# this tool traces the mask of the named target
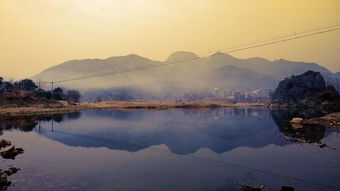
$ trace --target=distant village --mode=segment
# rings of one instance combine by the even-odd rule
[[[233,90],[229,89],[231,90],[225,89],[227,90],[222,90],[218,88],[215,88],[214,90],[216,94],[216,97],[225,99],[226,100],[229,102],[270,102],[270,99],[273,92],[273,90],[267,88],[263,88],[255,90],[243,89]]]

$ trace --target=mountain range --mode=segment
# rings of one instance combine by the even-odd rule
[[[108,89],[123,88],[138,89],[147,92],[166,94],[178,94],[198,92],[211,92],[214,88],[227,89],[253,89],[266,88],[273,89],[277,86],[278,82],[286,77],[303,73],[309,70],[317,71],[321,73],[329,83],[334,83],[336,78],[340,78],[340,72],[336,73],[332,73],[326,68],[314,63],[288,61],[283,59],[272,61],[261,58],[240,59],[224,53],[217,53],[208,57],[200,57],[195,54],[190,52],[180,51],[172,54],[163,62],[153,60],[133,54],[122,56],[112,57],[105,59],[93,59],[71,60],[47,69],[32,78],[36,81],[56,81],[73,79],[100,75],[96,77],[78,80],[72,80],[55,85],[85,91],[96,89]],[[165,65],[160,67],[157,65]]]

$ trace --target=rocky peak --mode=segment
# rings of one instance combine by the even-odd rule
[[[176,52],[170,55],[166,61],[172,61],[187,60],[199,58],[195,53],[183,51],[179,51],[177,52]]]
[[[320,93],[324,92],[327,88],[324,79],[320,73],[312,71],[308,71],[300,75],[294,76],[292,76],[281,81],[278,86],[274,92],[272,99],[273,103],[287,103],[292,102],[296,103],[300,101],[304,100],[307,98],[313,97]]]

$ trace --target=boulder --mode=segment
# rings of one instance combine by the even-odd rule
[[[10,145],[8,146],[4,147],[6,148],[1,149],[0,153],[1,151],[1,153],[6,152],[10,152],[14,151],[14,147],[15,149],[14,145]]]
[[[263,190],[265,186],[263,185],[261,185],[257,187],[246,185],[241,185],[241,188],[239,188],[243,191],[262,191]]]
[[[303,118],[293,118],[291,121],[291,123],[297,123],[298,124],[302,122],[303,120]]]
[[[6,147],[12,144],[11,143],[10,141],[7,141],[3,139],[1,140],[0,141],[0,149],[4,147]]]
[[[302,122],[303,120],[303,118],[293,118],[290,122],[291,126],[296,129],[301,128],[303,128]]]
[[[3,172],[8,176],[10,176],[18,172],[20,169],[12,166],[10,167],[6,170]]]
[[[13,145],[11,145],[6,147],[2,149],[1,149],[0,153],[3,158],[6,159],[15,159],[15,157],[19,154],[21,154],[25,151],[21,148],[15,148],[15,146]]]

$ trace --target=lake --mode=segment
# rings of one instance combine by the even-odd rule
[[[265,185],[265,190],[281,190],[282,185],[293,187],[298,191],[317,191],[340,190],[340,136],[337,128],[329,129],[323,127],[293,128],[288,121],[293,117],[314,117],[322,114],[317,111],[273,111],[262,108],[222,108],[220,109],[133,110],[129,111],[109,110],[92,110],[47,117],[31,117],[0,122],[1,134],[0,139],[10,140],[15,146],[24,148],[25,152],[17,156],[15,160],[1,159],[1,169],[13,165],[21,170],[8,178],[13,182],[7,190],[45,190],[69,190],[96,191],[100,190],[133,191],[237,191],[242,183],[256,186]],[[295,142],[287,139],[287,137],[305,141],[306,143]],[[322,146],[323,143],[332,147]],[[330,149],[334,147],[338,150]]]

